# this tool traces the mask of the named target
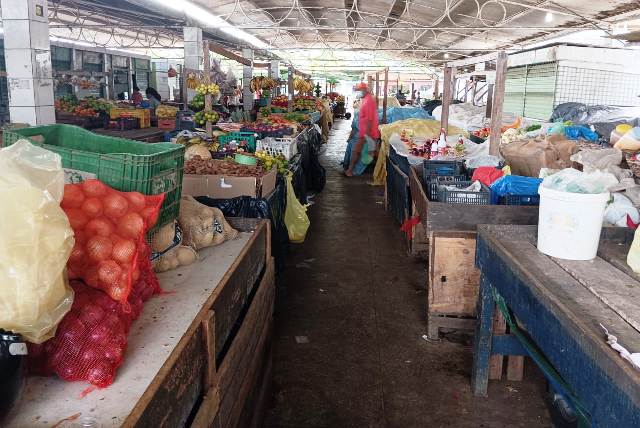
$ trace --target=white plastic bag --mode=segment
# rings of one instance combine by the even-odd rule
[[[636,225],[640,220],[640,214],[637,208],[634,207],[632,202],[625,196],[619,193],[612,193],[613,201],[606,206],[604,217],[604,223],[620,227],[627,227],[627,216],[629,216],[632,222]]]
[[[571,168],[567,168],[545,178],[544,179],[542,185],[547,188],[555,190],[573,193],[594,194],[598,194],[608,192],[610,187],[617,185],[619,182],[613,174],[597,171],[589,173],[585,173]]]
[[[0,151],[0,231],[2,238],[0,242],[0,328],[20,334],[31,342],[40,343],[54,335],[56,326],[71,307],[73,300],[73,293],[66,280],[66,264],[74,244],[73,231],[65,214],[60,205],[64,190],[64,176],[59,155],[31,144],[25,140],[21,140],[13,145]]]

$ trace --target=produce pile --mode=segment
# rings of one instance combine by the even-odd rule
[[[344,104],[345,102],[345,96],[341,95],[340,95],[336,97],[335,101],[339,104]]]
[[[196,94],[193,98],[189,103],[189,109],[195,112],[197,112],[203,110],[205,105],[205,99],[204,95],[200,94]]]
[[[259,161],[260,164],[264,166],[265,169],[269,171],[276,167],[278,173],[283,174],[287,171],[288,167],[288,162],[284,156],[272,156],[267,153],[263,151],[256,151],[255,156]]]
[[[265,119],[262,121],[244,125],[241,129],[242,132],[250,132],[259,134],[262,138],[269,137],[280,138],[294,134],[294,130],[289,122],[285,123],[278,123],[269,119]]]
[[[300,93],[302,94],[307,93],[311,93],[313,90],[313,84],[311,81],[299,78],[295,78],[294,81],[294,89]]]
[[[311,96],[296,96],[294,99],[294,111],[315,111],[320,109],[321,105],[315,97]]]
[[[263,76],[257,76],[252,78],[250,82],[250,88],[251,92],[257,92],[261,90],[271,90],[277,88],[279,84],[278,80],[269,77]]]
[[[479,130],[473,131],[472,134],[473,135],[479,138],[485,139],[489,137],[490,133],[490,129],[488,127],[484,127]]]
[[[126,305],[132,286],[139,278],[140,249],[144,242],[145,233],[156,221],[165,195],[147,196],[137,192],[119,192],[94,179],[90,179],[78,184],[66,184],[61,206],[65,212],[74,231],[76,241],[68,262],[68,274],[70,279],[81,279],[90,287],[102,290],[114,300]]]
[[[213,124],[217,123],[220,117],[219,113],[215,111],[211,110],[203,110],[196,113],[194,117],[195,124],[202,126],[209,122]]]
[[[271,103],[272,107],[283,109],[287,109],[288,107],[288,97],[285,95],[280,95],[273,98],[272,99]]]
[[[287,120],[292,122],[301,123],[309,120],[310,118],[308,114],[297,112],[294,112],[290,113],[284,114],[283,118]]]
[[[187,174],[210,175],[220,175],[246,177],[262,177],[266,172],[264,168],[260,166],[249,166],[239,164],[232,160],[223,160],[203,159],[199,156],[195,156],[188,161],[185,161],[184,173]]]
[[[74,95],[66,95],[54,101],[56,111],[70,112],[69,113],[73,112],[78,105],[78,98]]]
[[[206,95],[219,95],[220,93],[220,89],[218,85],[214,83],[200,83],[195,89],[198,95],[200,95],[204,97]]]
[[[172,106],[162,105],[161,105],[156,108],[156,115],[158,119],[175,119],[177,115],[178,109],[178,108]]]

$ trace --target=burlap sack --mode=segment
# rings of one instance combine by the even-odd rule
[[[562,169],[571,167],[572,163],[570,157],[579,150],[575,141],[563,139],[565,138],[556,134],[552,136],[540,137],[516,141],[500,147],[500,152],[507,165],[510,165],[512,174],[517,175],[533,177],[538,177],[541,168]]]

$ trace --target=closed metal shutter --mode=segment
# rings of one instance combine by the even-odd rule
[[[515,114],[522,116],[524,114],[525,94],[527,78],[527,66],[508,68],[505,79],[505,92],[503,108],[504,112]]]
[[[554,106],[557,72],[557,61],[527,66],[526,86],[524,108],[524,117],[542,120],[548,120],[552,113]]]

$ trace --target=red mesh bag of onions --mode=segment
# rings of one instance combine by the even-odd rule
[[[73,306],[57,327],[56,336],[40,345],[29,344],[29,370],[31,374],[46,376],[55,374],[65,381],[87,381],[100,388],[109,386],[114,380],[117,368],[123,363],[127,342],[127,335],[133,321],[139,317],[142,311],[144,302],[160,291],[159,283],[153,271],[148,256],[150,250],[146,244],[142,244],[141,253],[142,257],[139,264],[140,277],[133,286],[128,298],[130,311],[125,311],[123,305],[115,301],[103,291],[89,287],[79,280],[69,282],[75,293]]]
[[[137,262],[141,257],[140,252],[141,246],[145,241],[145,234],[156,222],[164,198],[164,194],[149,196],[136,192],[121,192],[113,189],[96,179],[90,179],[78,184],[65,184],[65,192],[61,205],[67,216],[74,231],[76,241],[67,265],[70,279],[81,279],[89,286],[104,291],[113,299],[127,306],[128,299],[132,286],[141,277]]]

